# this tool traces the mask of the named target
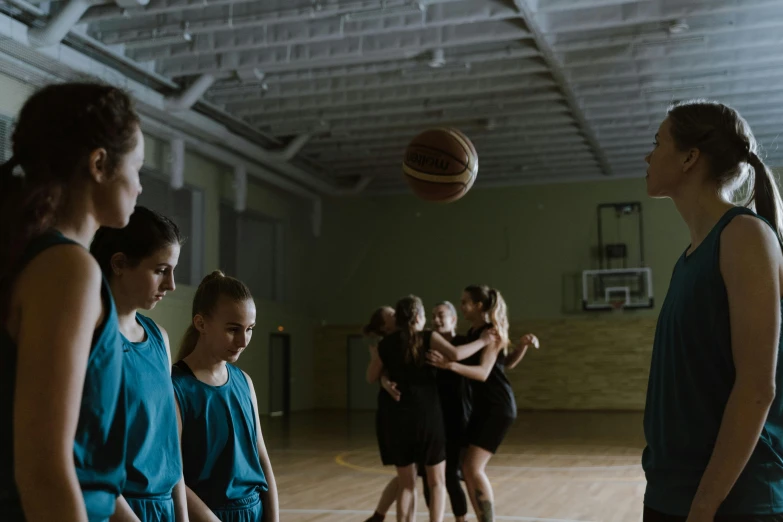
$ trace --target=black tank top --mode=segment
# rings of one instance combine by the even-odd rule
[[[413,410],[431,413],[433,404],[437,404],[437,409],[440,410],[437,382],[436,378],[437,370],[426,363],[425,356],[430,347],[431,331],[421,332],[423,342],[420,352],[420,361],[414,362],[406,362],[401,332],[396,332],[385,337],[379,344],[378,352],[391,381],[397,383],[397,387],[401,394],[401,398],[395,407],[400,410]]]
[[[473,410],[491,413],[508,417],[515,418],[517,414],[517,408],[512,387],[505,374],[505,367],[506,355],[501,350],[485,382],[468,379],[472,387]],[[485,329],[491,328],[491,324],[487,324],[479,328],[469,330],[465,337],[467,343],[478,340]],[[465,365],[480,365],[482,353],[488,348],[484,348],[464,361]]]

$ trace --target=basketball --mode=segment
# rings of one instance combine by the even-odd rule
[[[423,200],[446,203],[458,200],[468,192],[476,179],[478,168],[478,158],[476,150],[467,136],[457,129],[451,128],[435,128],[423,131],[412,139],[406,149],[403,165],[403,173],[413,192]]]

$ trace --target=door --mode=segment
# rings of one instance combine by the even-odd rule
[[[270,416],[287,416],[290,412],[290,338],[289,334],[274,333],[270,334],[269,350],[269,363],[270,403],[269,408]]]
[[[377,410],[377,398],[379,387],[379,383],[369,384],[366,379],[366,371],[370,359],[368,342],[363,336],[357,335],[348,336],[347,343],[347,392],[348,402],[347,409],[352,410]]]

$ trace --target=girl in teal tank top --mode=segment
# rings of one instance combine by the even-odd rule
[[[256,318],[255,306],[249,290],[244,284],[219,272],[214,272],[202,281],[194,298],[192,312],[193,320],[184,336],[172,376],[182,426],[181,441],[185,482],[187,487],[188,507],[191,517],[209,518],[212,514],[223,522],[279,522],[277,489],[271,465],[261,432],[255,391],[250,377],[234,365],[249,343]]]
[[[139,205],[123,229],[100,228],[91,245],[91,251],[109,282],[117,305],[120,329],[124,350],[123,363],[128,405],[127,422],[128,426],[126,468],[127,479],[116,509],[123,520],[137,520],[141,522],[187,522],[188,518],[180,451],[174,394],[171,382],[171,361],[168,334],[152,320],[138,313],[139,309],[152,310],[167,292],[175,290],[174,273],[179,257],[181,239],[178,227],[171,220]]]
[[[677,261],[657,324],[647,395],[644,426],[647,445],[642,458],[647,480],[644,517],[645,522],[783,522],[783,372],[780,367],[783,356],[781,329],[783,286],[783,204],[770,171],[756,154],[757,144],[746,122],[733,109],[713,102],[688,102],[672,107],[656,135],[655,149],[648,156],[647,190],[650,197],[671,197],[690,230],[691,244]],[[757,212],[731,204],[729,194],[745,180],[748,171],[753,173],[751,201]]]
[[[125,479],[126,409],[122,370],[122,349],[115,306],[108,286],[86,248],[99,226],[124,227],[141,190],[138,173],[144,158],[144,142],[130,97],[114,87],[89,83],[66,83],[44,87],[27,100],[18,116],[13,135],[12,158],[0,167],[0,441],[0,512],[4,521],[52,522],[104,522],[112,515]]]

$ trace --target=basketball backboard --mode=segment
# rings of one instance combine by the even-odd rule
[[[583,270],[582,275],[582,301],[584,310],[591,311],[613,310],[619,307],[626,309],[653,308],[652,270],[648,267],[638,268]]]

